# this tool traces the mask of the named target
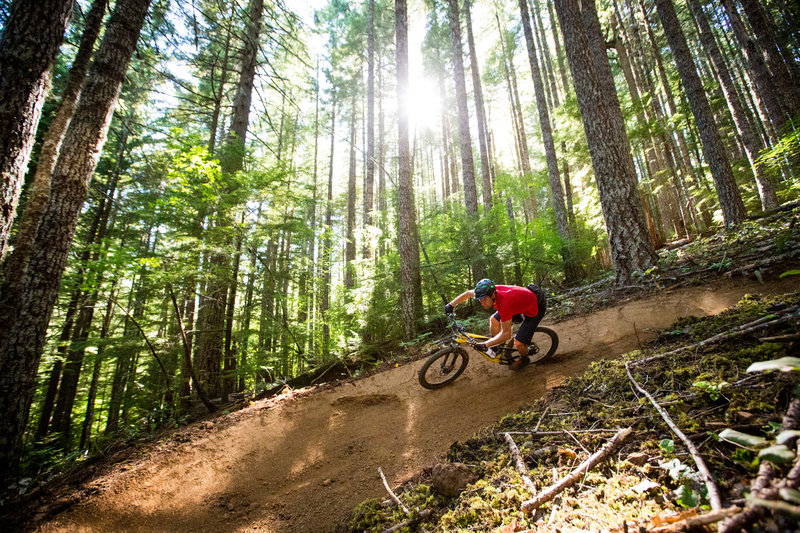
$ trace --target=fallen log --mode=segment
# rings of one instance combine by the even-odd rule
[[[632,428],[628,427],[619,431],[616,435],[599,450],[578,466],[575,470],[555,484],[532,498],[523,502],[521,508],[523,512],[529,513],[545,503],[551,500],[557,495],[577,482],[587,472],[593,468],[611,454],[625,439],[632,432]]]

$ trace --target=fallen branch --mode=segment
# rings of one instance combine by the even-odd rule
[[[391,498],[397,503],[407,516],[411,513],[393,492],[389,486],[381,467],[378,467],[378,471],[383,482],[384,486],[388,492]]]
[[[780,263],[781,263],[792,258],[800,253],[800,249],[795,249],[780,255],[772,256],[728,271],[723,274],[725,276],[731,278],[735,275],[740,275],[750,271]]]
[[[536,493],[536,488],[532,481],[528,475],[528,470],[521,456],[521,454],[515,442],[509,433],[504,433],[504,437],[509,446],[510,451],[515,463],[515,468],[520,475],[526,488],[533,493]]]
[[[629,362],[625,366],[629,379],[633,384],[650,402],[659,413],[673,432],[682,440],[687,447],[707,488],[709,501],[713,510],[716,511],[722,509],[721,499],[717,488],[712,476],[700,454],[694,444],[675,424],[669,415],[655,400],[633,377],[629,367]]]
[[[588,471],[601,462],[617,448],[632,431],[631,427],[621,430],[608,442],[599,450],[582,463],[567,476],[546,490],[540,493],[533,498],[523,502],[521,508],[523,512],[529,513],[541,505],[551,500],[562,491],[576,483]]]
[[[547,406],[545,410],[542,414],[534,429],[534,432],[538,431],[539,428],[542,423],[542,422],[549,411],[551,406]]]
[[[636,366],[677,354],[684,351],[697,349],[751,333],[755,331],[775,326],[792,320],[796,320],[797,316],[786,314],[798,309],[795,307],[781,311],[782,317],[764,323],[765,317],[741,326],[736,331],[721,333],[695,344],[681,347],[674,350],[634,361],[628,364],[632,366]]]
[[[522,435],[543,436],[560,435],[564,434],[567,430],[561,430],[557,431],[534,431],[530,432],[518,431],[514,431],[504,432],[503,435],[507,434],[510,435]],[[619,431],[614,429],[587,429],[583,430],[572,430],[569,432],[578,434],[581,433],[613,433]]]
[[[430,514],[429,510],[425,509],[419,513],[398,524],[387,529],[383,530],[383,533],[391,533],[399,530],[403,528],[411,525],[417,521],[427,518]]]
[[[789,342],[796,341],[800,340],[800,333],[794,333],[796,334],[791,334],[769,337],[765,337],[759,338],[759,342]]]

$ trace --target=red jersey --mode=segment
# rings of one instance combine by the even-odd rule
[[[512,320],[513,316],[519,314],[534,317],[538,315],[538,303],[536,294],[527,288],[515,286],[496,285],[496,298],[494,306],[497,310],[500,316],[500,322],[504,322]]]

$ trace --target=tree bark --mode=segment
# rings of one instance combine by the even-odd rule
[[[674,8],[671,0],[655,0],[658,13],[677,66],[702,142],[703,152],[713,178],[722,210],[725,225],[729,227],[741,223],[747,215],[739,190],[737,186],[708,101]]]
[[[375,33],[374,10],[374,0],[368,0],[368,32],[367,55],[368,70],[367,83],[367,110],[366,169],[364,199],[364,227],[368,228],[374,224],[373,217],[375,170]],[[371,239],[367,238],[364,247],[364,257],[369,259],[372,255]]]
[[[789,118],[784,111],[778,92],[774,85],[772,77],[768,69],[761,52],[752,38],[748,35],[738,12],[730,0],[719,0],[727,14],[737,41],[746,59],[751,78],[755,85],[754,95],[761,100],[765,108],[769,122],[778,135],[785,133]]]
[[[603,87],[597,68],[610,68],[607,61],[597,62],[590,45],[587,30],[583,25],[583,17],[576,0],[556,0],[555,5],[561,28],[594,170],[609,239],[618,284],[628,284],[636,270],[643,271],[656,262],[656,256],[645,225],[638,193],[634,166],[619,103],[615,96],[610,102],[611,92]]]
[[[73,119],[65,135],[63,146],[70,148],[61,151],[53,173],[54,188],[31,255],[28,278],[21,296],[16,321],[12,324],[3,324],[0,333],[0,401],[6,406],[0,415],[0,483],[7,483],[11,478],[20,458],[23,436],[33,392],[37,367],[46,338],[46,330],[57,294],[81,208],[87,196],[88,186],[96,166],[125,74],[151,0],[119,0],[108,23],[102,44],[93,63]]]
[[[534,40],[530,20],[529,12],[526,0],[519,0],[519,6],[524,34],[527,46],[528,55],[535,92],[537,108],[544,146],[554,210],[555,214],[557,231],[562,241],[562,253],[567,278],[571,280],[575,277],[575,271],[569,245],[570,237],[568,220],[560,174],[555,148],[549,111],[545,96],[544,87],[534,47]]]
[[[790,68],[783,60],[783,55],[777,42],[776,31],[773,23],[766,17],[762,7],[758,0],[740,0],[743,9],[750,23],[754,35],[759,47],[763,51],[766,64],[771,74],[775,86],[781,98],[781,103],[785,113],[790,119],[796,119],[800,113],[800,88],[792,78]]]
[[[347,217],[346,221],[345,268],[344,284],[346,289],[353,289],[355,286],[355,272],[356,246],[355,228],[356,218],[356,118],[357,111],[356,104],[355,93],[352,99],[350,127],[350,146],[349,155],[348,188]]]
[[[400,254],[400,321],[404,338],[409,339],[413,337],[415,330],[415,323],[418,312],[415,295],[416,291],[415,285],[419,285],[419,252],[417,239],[409,142],[408,109],[408,42],[407,9],[406,0],[395,0],[396,55],[397,73],[398,123],[398,246]],[[461,82],[463,91],[464,83],[462,70]],[[450,0],[451,10],[454,6],[454,0]],[[477,214],[477,200],[475,199],[475,214]],[[455,63],[460,63],[460,53]],[[472,183],[474,189],[474,176]]]
[[[699,0],[688,0],[689,6],[697,23],[702,43],[709,55],[719,78],[721,87],[740,137],[756,181],[763,210],[768,210],[778,206],[778,201],[774,186],[770,179],[756,162],[758,156],[764,145],[756,134],[737,92],[731,74],[713,35],[712,31]]]
[[[76,108],[80,91],[86,77],[94,46],[100,31],[108,0],[95,0],[85,20],[85,26],[78,51],[69,72],[67,84],[62,94],[62,99],[55,117],[51,123],[43,140],[27,203],[18,224],[17,234],[14,243],[14,249],[8,256],[3,267],[3,286],[0,307],[4,306],[3,301],[13,301],[17,299],[26,273],[32,247],[50,195],[52,173],[64,135]]]
[[[471,14],[471,0],[464,0],[464,14],[467,31],[467,38],[470,62],[470,66],[473,89],[473,95],[475,102],[478,131],[483,196],[484,216],[488,216],[492,206],[492,188],[488,144],[488,131],[482,87],[473,32]]]
[[[10,232],[45,98],[50,86],[51,71],[71,15],[73,0],[17,0],[12,3],[0,40],[0,93],[3,97],[0,101],[0,260],[5,256]]]

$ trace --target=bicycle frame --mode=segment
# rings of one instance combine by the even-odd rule
[[[455,328],[457,333],[453,340],[460,344],[467,344],[474,348],[475,344],[485,341],[492,337],[475,334],[467,332],[465,327],[461,324],[452,316],[447,316],[452,322],[451,326]],[[488,356],[488,353],[478,350],[474,350],[482,355],[488,361],[496,364],[500,364],[505,351],[512,352],[517,349],[500,345],[492,348],[497,352],[495,357]]]

